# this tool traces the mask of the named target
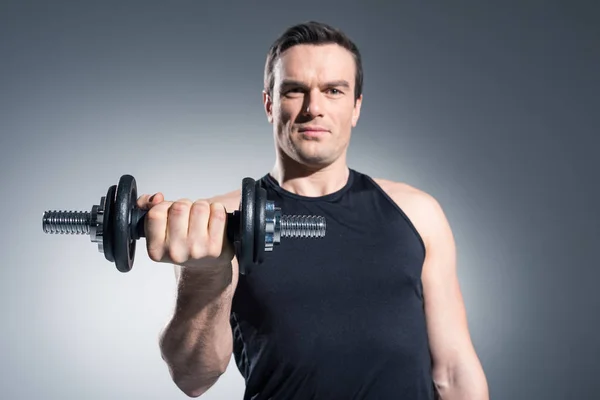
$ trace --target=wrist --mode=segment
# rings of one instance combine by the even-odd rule
[[[232,262],[228,263],[224,263],[205,265],[201,267],[193,266],[180,266],[180,278],[179,280],[180,288],[188,288],[195,292],[221,292],[232,283]]]

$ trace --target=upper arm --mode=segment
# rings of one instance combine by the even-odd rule
[[[441,386],[446,386],[459,374],[469,374],[474,380],[483,372],[470,337],[466,311],[457,273],[457,256],[454,236],[444,211],[439,203],[434,197],[423,191],[402,183],[379,179],[378,182],[384,186],[390,195],[406,213],[423,239],[426,249],[421,278],[423,288],[424,306],[428,337],[433,366],[434,380]]]
[[[426,247],[426,257],[423,265],[422,276],[424,303],[430,347],[432,357],[434,372],[439,380],[444,381],[451,379],[450,375],[454,368],[467,366],[479,368],[478,361],[471,339],[469,331],[466,311],[457,273],[457,259],[455,239],[447,218],[440,204],[430,195],[421,192],[419,196],[419,221],[422,234]]]

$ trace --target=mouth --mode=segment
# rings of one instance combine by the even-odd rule
[[[325,134],[330,131],[320,126],[308,126],[304,127],[300,127],[298,130],[299,133],[305,136],[310,137],[319,137],[325,135]]]
[[[328,133],[326,131],[316,130],[304,130],[299,132],[305,137],[312,138],[318,138],[324,136]]]
[[[320,126],[303,126],[305,127],[301,127],[297,130],[300,132],[326,132],[329,130],[325,128]]]

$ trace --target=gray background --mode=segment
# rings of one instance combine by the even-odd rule
[[[168,199],[206,197],[238,188],[244,176],[259,177],[272,168],[274,157],[272,134],[261,105],[262,73],[268,46],[288,25],[314,18],[341,27],[356,41],[364,57],[365,81],[363,112],[349,149],[349,166],[374,176],[407,182],[434,195],[444,207],[457,240],[459,276],[467,308],[472,337],[488,379],[492,399],[590,399],[598,397],[599,299],[596,289],[600,276],[597,252],[600,233],[598,174],[599,82],[599,14],[594,2],[546,1],[502,2],[440,2],[434,5],[423,2],[262,2],[254,7],[247,2],[139,1],[64,2],[3,1],[0,10],[0,140],[2,249],[0,356],[1,399],[187,399],[172,383],[158,352],[157,337],[175,304],[173,267],[151,262],[144,250],[138,251],[134,271],[119,274],[86,237],[45,235],[40,226],[44,209],[89,209],[123,173],[135,175],[141,193],[163,192]],[[243,381],[233,362],[225,374],[203,399],[241,399]]]

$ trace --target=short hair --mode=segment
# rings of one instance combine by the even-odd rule
[[[314,21],[308,21],[287,28],[274,42],[269,49],[266,61],[264,73],[264,89],[270,95],[272,95],[274,85],[273,68],[282,53],[293,46],[303,44],[336,44],[341,46],[351,52],[354,58],[356,68],[354,97],[356,101],[362,93],[363,81],[363,73],[361,55],[356,45],[344,32],[325,23]]]

